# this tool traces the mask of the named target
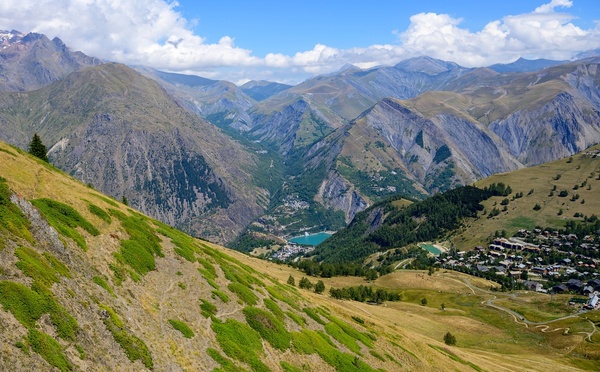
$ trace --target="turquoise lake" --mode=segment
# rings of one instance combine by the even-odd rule
[[[430,244],[427,244],[423,243],[418,245],[422,248],[426,250],[435,255],[440,255],[442,252],[437,248]]]
[[[303,245],[315,246],[319,244],[331,236],[331,234],[324,232],[302,236],[296,237],[289,239],[289,242],[298,244]]]

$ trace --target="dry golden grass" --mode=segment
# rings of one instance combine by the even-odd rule
[[[478,219],[468,219],[465,226],[453,240],[454,244],[462,250],[471,249],[475,246],[484,244],[491,235],[496,231],[506,230],[507,234],[512,234],[522,228],[532,229],[536,226],[549,227],[562,227],[567,219],[574,219],[574,214],[579,213],[589,216],[600,213],[600,180],[597,179],[600,174],[600,157],[593,158],[584,153],[572,156],[572,161],[568,158],[534,167],[523,169],[508,173],[497,174],[475,183],[477,187],[484,187],[494,183],[502,182],[511,186],[513,193],[509,199],[517,192],[522,192],[524,196],[509,202],[507,211],[500,212],[498,216],[491,218],[487,218],[487,214],[481,213]],[[505,197],[494,197],[482,203],[487,213],[495,207],[502,210],[500,202]],[[566,190],[570,194],[566,197],[558,197],[560,190]],[[542,207],[539,211],[532,210],[537,203]],[[571,196],[579,193],[579,199],[572,201]],[[553,197],[549,194],[556,185]],[[600,146],[595,146],[590,150],[599,150]],[[588,183],[581,188],[583,182]],[[576,190],[572,189],[576,186],[580,187]],[[533,189],[533,194],[527,194]]]

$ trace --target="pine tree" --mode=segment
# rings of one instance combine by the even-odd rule
[[[291,274],[288,278],[287,283],[288,284],[290,285],[295,286],[295,280],[293,276]]]
[[[42,142],[40,138],[37,133],[35,133],[28,147],[28,152],[33,155],[46,162],[50,162],[47,156],[47,151],[46,147]]]
[[[318,294],[322,293],[325,289],[325,285],[324,285],[323,281],[320,280],[316,283],[315,288],[315,292]]]
[[[455,345],[456,343],[456,337],[449,332],[447,332],[444,336],[444,342],[448,345]]]
[[[314,286],[313,285],[306,277],[304,277],[300,280],[299,285],[299,287],[302,289],[310,289]]]

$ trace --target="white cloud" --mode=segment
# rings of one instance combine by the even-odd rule
[[[530,13],[517,15],[511,15],[489,23],[479,32],[472,32],[459,27],[461,21],[444,14],[422,13],[412,16],[409,28],[398,37],[404,47],[414,53],[426,54],[436,58],[450,60],[469,67],[482,66],[498,63],[511,62],[519,57],[534,58],[569,59],[579,52],[600,47],[600,28],[584,30],[571,23],[574,17],[568,14],[555,12],[556,7],[572,7],[572,1],[562,0],[554,0],[540,6]]]
[[[131,64],[142,64],[169,71],[193,73],[210,78],[243,81],[247,79],[265,79],[293,83],[313,75],[332,72],[349,63],[364,68],[394,64],[408,57],[425,54],[437,58],[453,61],[466,66],[483,66],[501,62],[511,62],[519,57],[536,58],[569,59],[577,52],[600,48],[600,27],[583,30],[572,23],[574,17],[555,10],[572,7],[573,0],[553,0],[536,8],[527,14],[512,15],[490,22],[481,31],[473,32],[461,27],[462,20],[445,14],[422,13],[411,16],[409,27],[402,32],[394,32],[398,37],[398,43],[393,45],[373,45],[362,48],[341,49],[317,43],[312,50],[300,51],[291,56],[272,52],[261,58],[253,55],[251,50],[236,46],[234,38],[225,35],[216,43],[209,43],[191,30],[191,24],[177,11],[178,3],[165,0],[118,1],[114,0],[3,0],[0,4],[0,29],[15,29],[26,32],[33,31],[59,37],[72,48],[100,58]]]
[[[571,7],[573,4],[571,0],[551,0],[551,2],[546,4],[544,4],[538,7],[534,10],[534,13],[546,13],[553,12],[556,7]]]

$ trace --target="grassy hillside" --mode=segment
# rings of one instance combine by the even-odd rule
[[[507,206],[507,210],[492,218],[486,217],[494,207],[503,208],[500,204],[504,197],[493,197],[482,203],[485,208],[476,219],[469,220],[463,229],[453,241],[460,249],[469,249],[483,242],[497,231],[506,230],[507,234],[512,234],[521,229],[532,229],[536,226],[562,228],[567,220],[583,220],[583,216],[600,215],[600,146],[595,146],[579,154],[553,162],[512,172],[494,175],[474,184],[479,187],[484,187],[494,183],[502,182],[512,187],[513,193],[508,196],[510,202]],[[512,198],[518,193],[523,193],[523,198]],[[540,206],[540,210],[533,210],[536,205]]]
[[[597,355],[576,331],[556,341],[554,336],[516,324],[510,316],[480,303],[492,296],[483,291],[493,284],[482,280],[466,283],[460,274],[440,272],[428,277],[419,272],[395,273],[368,284],[361,278],[324,279],[326,288],[365,284],[402,292],[404,301],[376,306],[340,300],[285,284],[291,274],[299,282],[300,272],[260,260],[190,237],[109,198],[15,148],[0,143],[0,264],[0,370],[102,370],[280,371],[459,370],[560,370],[594,369],[598,365],[586,359]],[[455,346],[444,345],[443,336],[450,331],[458,338]],[[423,296],[430,300],[426,307],[420,303]],[[439,301],[446,303],[446,310],[441,310]]]

